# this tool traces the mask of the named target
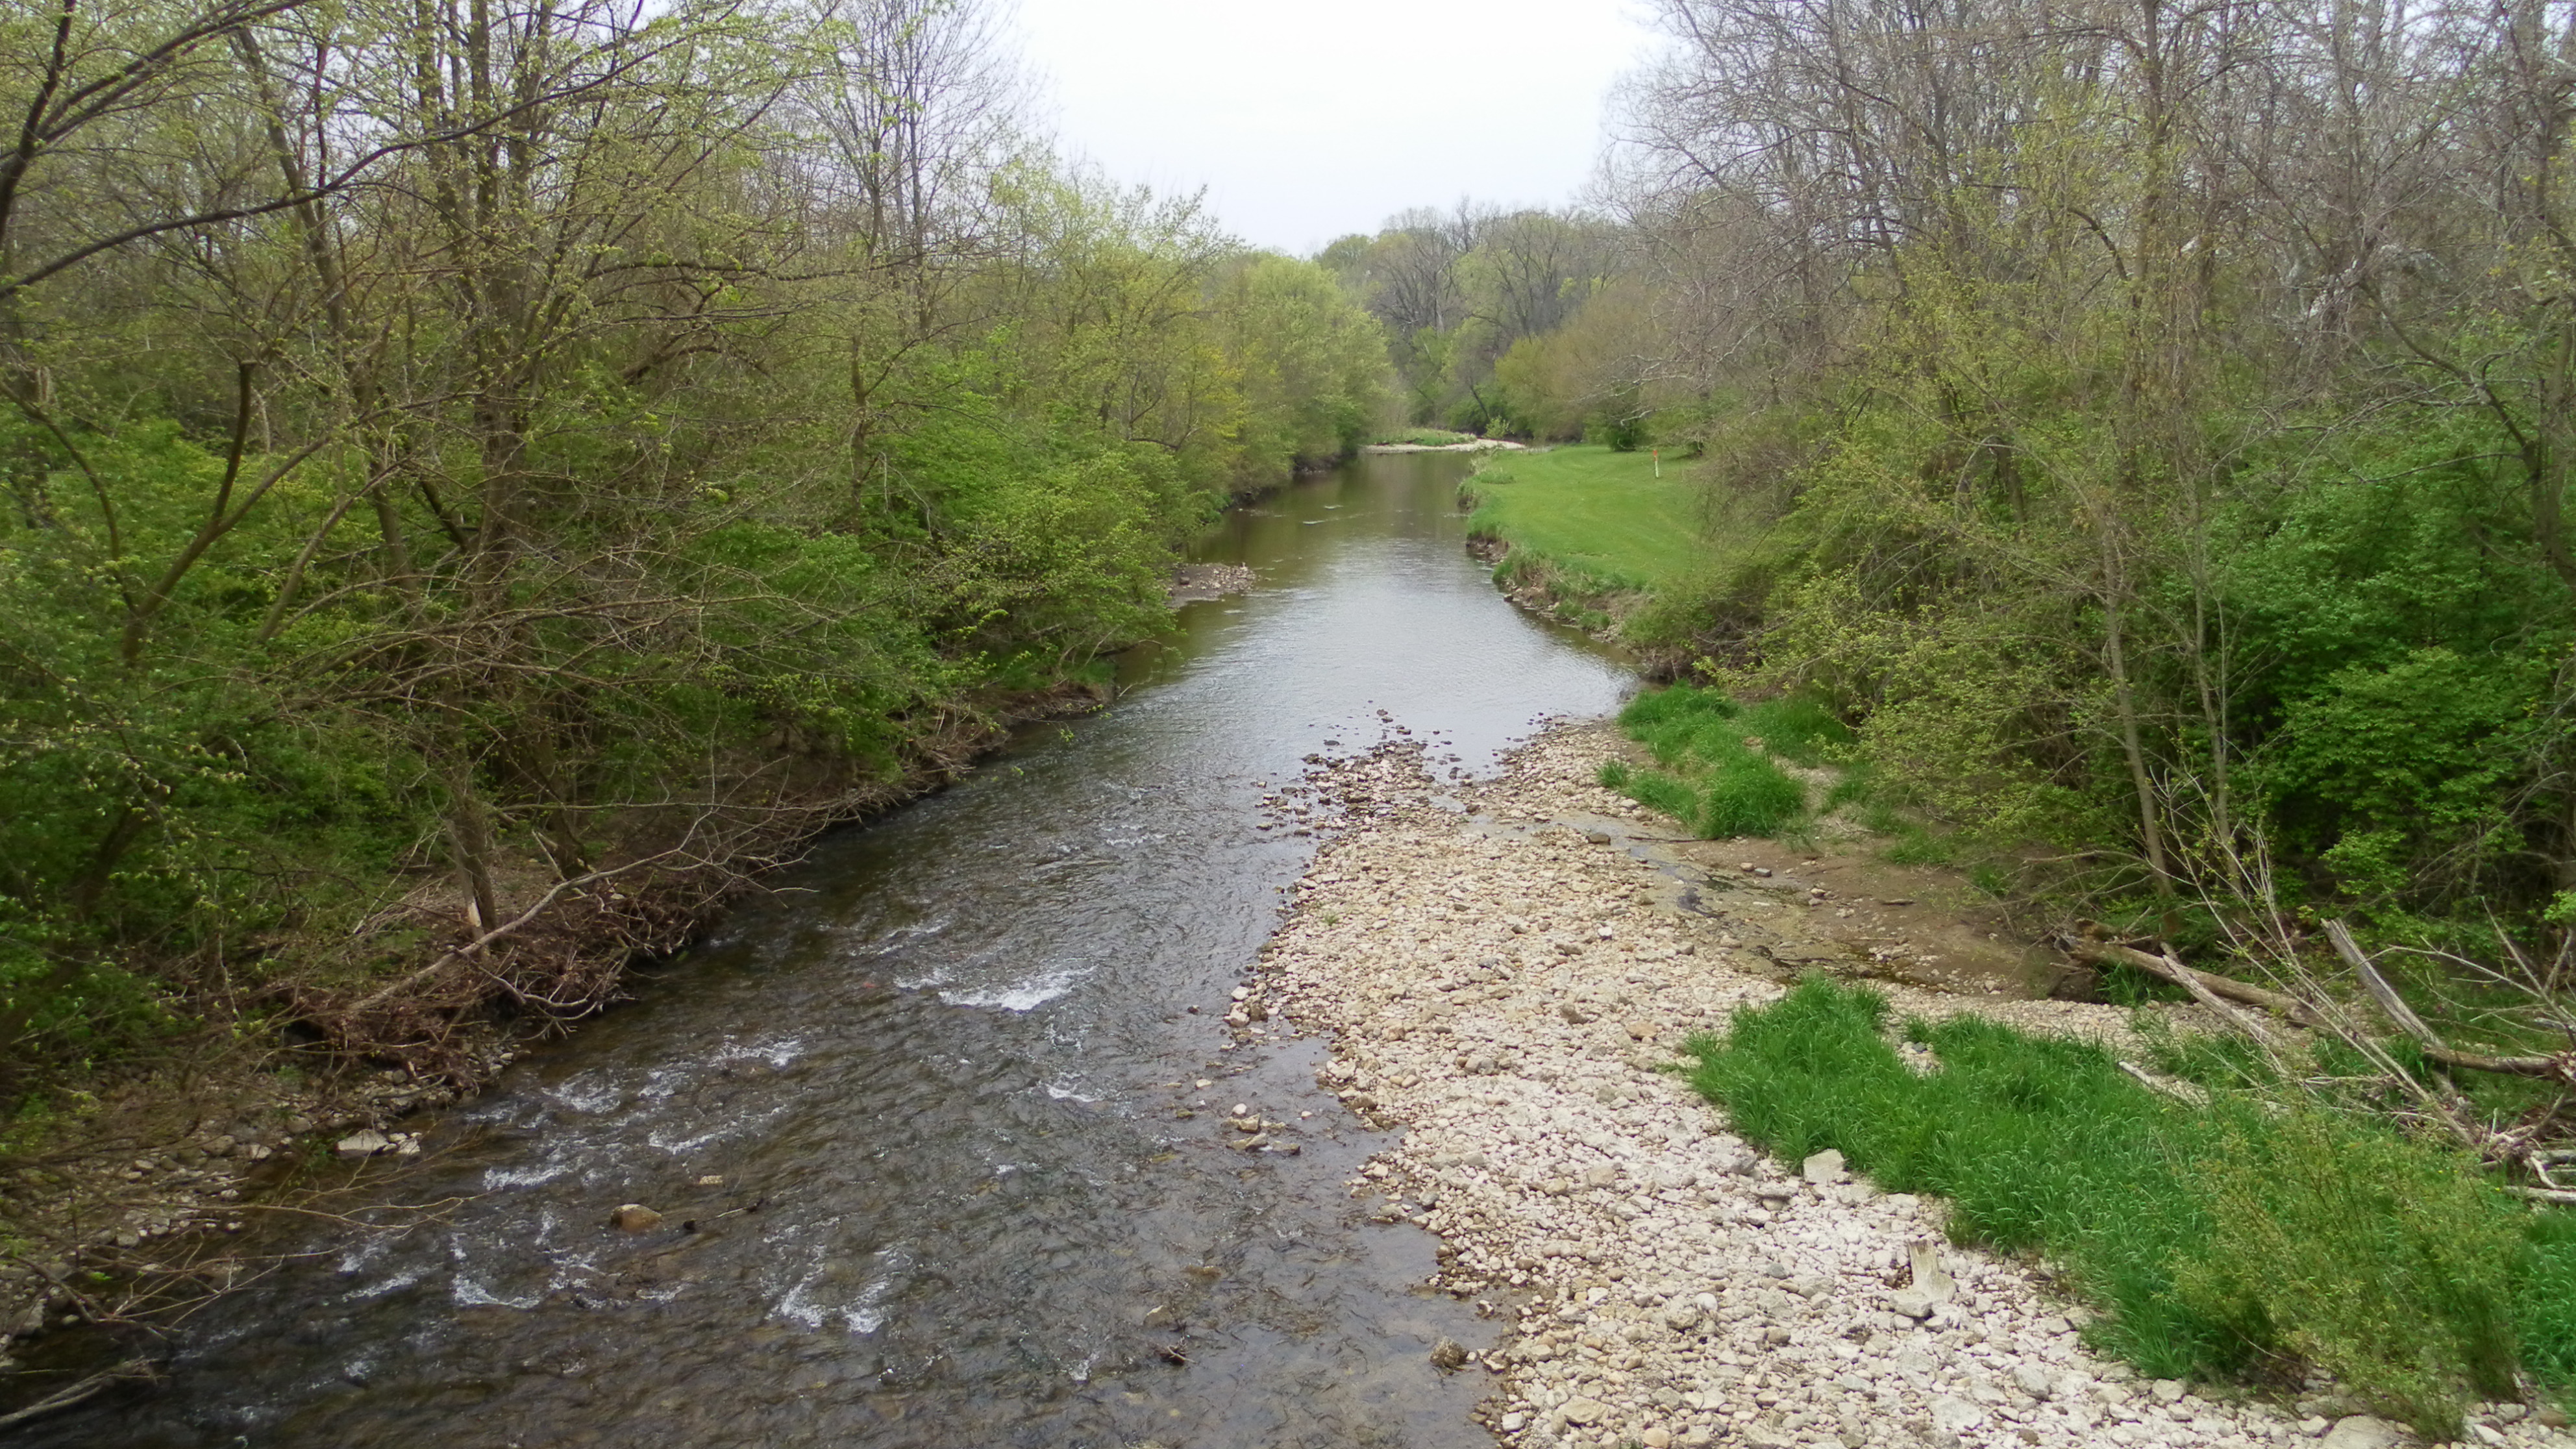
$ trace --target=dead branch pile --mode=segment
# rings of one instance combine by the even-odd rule
[[[2276,984],[2263,986],[2191,967],[2162,942],[2121,942],[2091,921],[2060,934],[2057,945],[2091,964],[2129,967],[2178,986],[2259,1045],[2279,1067],[2282,1027],[2327,1034],[2358,1054],[2411,1104],[2405,1115],[2439,1129],[2477,1151],[2485,1160],[2532,1179],[2507,1189],[2540,1200],[2576,1203],[2576,1189],[2563,1186],[2551,1174],[2576,1160],[2576,1018],[2566,1000],[2567,959],[2539,964],[2506,939],[2507,964],[2499,967],[2440,952],[2421,951],[2490,993],[2519,1002],[2519,1008],[2500,1013],[2522,1036],[2561,1035],[2568,1044],[2558,1051],[2510,1053],[2462,1049],[2429,1024],[2340,920],[2324,922],[2323,934],[2359,993],[2335,991],[2308,964],[2293,933],[2283,929],[2240,933],[2240,955],[2264,968]],[[2465,1070],[2553,1083],[2552,1098],[2505,1124],[2482,1119],[2450,1077]],[[2390,1049],[2391,1032],[2411,1043],[2420,1068]]]

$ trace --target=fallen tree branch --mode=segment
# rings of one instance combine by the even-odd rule
[[[2070,934],[2060,936],[2060,945],[2072,955],[2099,964],[2130,966],[2178,985],[2198,998],[2203,989],[2214,996],[2275,1012],[2299,1026],[2330,1030],[2335,1029],[2320,1010],[2291,996],[2187,966],[2168,955],[2159,955],[2115,943]],[[2418,1041],[2426,1059],[2455,1068],[2558,1080],[2576,1084],[2576,1052],[2544,1056],[2500,1056],[2464,1051],[2444,1045],[2405,1005],[2375,970],[2363,977],[2366,990],[2375,978],[2379,990],[2389,990],[2382,1009],[2395,999],[2391,1017],[2404,1013],[2399,1025]],[[2330,935],[2339,929],[2339,922],[2329,925]]]
[[[352,1015],[363,1013],[428,980],[454,961],[472,958],[487,947],[526,926],[566,892],[651,865],[680,853],[676,848],[613,867],[601,869],[559,882],[514,919],[485,931],[470,942],[452,948],[409,975],[393,981],[351,1007]]]
[[[2324,928],[2338,955],[2355,971],[2365,988],[2400,1028],[2418,1041],[2427,1059],[2446,1066],[2503,1074],[2546,1078],[2576,1083],[2576,1052],[2546,1055],[2504,1057],[2463,1051],[2448,1046],[2407,1006],[2363,952],[2340,921],[2328,921]]]
[[[2168,955],[2159,955],[2117,944],[2072,935],[2060,937],[2062,946],[2071,954],[2098,964],[2130,966],[2171,982],[2199,998],[2203,993],[2276,1013],[2300,1026],[2318,1027],[2324,1024],[2318,1012],[2293,997],[2187,966]]]
[[[2277,1046],[2276,1038],[2259,1017],[2249,1015],[2222,999],[2203,978],[2201,974],[2180,961],[2168,951],[2157,957],[2164,967],[2163,976],[2184,988],[2199,1004],[2233,1024],[2246,1035],[2267,1049]]]
[[[2424,1050],[2425,1058],[2447,1066],[2504,1074],[2557,1079],[2576,1084],[2576,1053],[2542,1056],[2501,1057],[2428,1046]]]
[[[2355,972],[2358,979],[2395,1025],[2427,1047],[2440,1048],[2445,1046],[2378,971],[2367,955],[2361,951],[2343,922],[2334,920],[2325,923],[2324,930],[2335,951]]]
[[[2125,1059],[2116,1059],[2118,1067],[2125,1073],[2155,1092],[2196,1107],[2207,1105],[2207,1092],[2196,1085],[2158,1076]]]
[[[0,1416],[0,1432],[42,1416],[81,1403],[119,1382],[153,1379],[158,1376],[150,1365],[140,1360],[130,1360],[107,1370],[91,1375],[22,1408]]]

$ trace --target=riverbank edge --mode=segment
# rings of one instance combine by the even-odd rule
[[[1471,524],[1465,545],[1470,555],[1486,567],[1495,586],[1511,603],[1540,618],[1577,630],[1598,643],[1625,651],[1641,677],[1654,684],[1672,683],[1687,676],[1696,654],[1688,648],[1643,643],[1626,636],[1627,619],[1657,600],[1652,589],[1591,589],[1571,582],[1575,575],[1547,553]],[[1459,511],[1472,514],[1484,501],[1470,473],[1458,489]]]
[[[1724,876],[1670,871],[1654,854],[1670,825],[1596,785],[1593,772],[1625,746],[1602,722],[1556,723],[1511,755],[1500,778],[1443,794],[1426,776],[1323,845],[1255,969],[1256,1019],[1290,1019],[1333,1040],[1317,1082],[1375,1125],[1406,1133],[1349,1182],[1381,1221],[1413,1221],[1441,1238],[1441,1271],[1430,1284],[1506,1321],[1506,1341],[1477,1360],[1454,1352],[1453,1366],[1496,1378],[1478,1419],[1514,1449],[1606,1449],[1615,1445],[2063,1446],[2148,1443],[2247,1446],[2321,1438],[2335,1447],[2404,1443],[2404,1437],[2318,1382],[2291,1408],[2175,1381],[2140,1385],[2126,1366],[2092,1358],[2077,1335],[2085,1310],[2059,1298],[2039,1267],[1943,1245],[1939,1205],[1880,1193],[1821,1158],[1788,1170],[1753,1153],[1676,1074],[1681,1043],[1781,994],[1784,973],[1738,954],[1714,895]],[[2127,1016],[2097,1004],[1967,998],[1893,987],[1896,1018],[1974,1013],[2033,1030],[2128,1042]],[[2563,1446],[2576,1442],[2505,1404],[2490,1404],[2471,1420],[2484,1443]],[[1927,1251],[1943,1265],[1948,1297],[1927,1305],[1894,1290]]]
[[[397,1129],[407,1117],[469,1103],[532,1043],[576,1031],[580,1021],[617,1004],[635,967],[686,951],[765,879],[790,868],[825,834],[875,820],[956,784],[1005,747],[1027,725],[1093,713],[1115,702],[1115,689],[1069,678],[952,715],[948,733],[913,750],[894,777],[820,793],[753,871],[720,888],[668,901],[647,888],[618,893],[620,910],[597,912],[587,936],[573,940],[570,973],[594,983],[589,995],[551,1006],[552,1016],[477,1017],[456,1052],[464,1069],[449,1081],[396,1068],[361,1074],[365,1051],[338,1053],[317,1081],[281,1073],[276,1053],[243,1047],[187,1063],[184,1088],[150,1073],[83,1084],[106,1102],[78,1122],[87,1141],[0,1166],[0,1421],[52,1396],[61,1386],[33,1382],[22,1355],[54,1332],[151,1322],[169,1298],[197,1301],[242,1277],[246,1261],[234,1240],[316,1161],[416,1154],[414,1135]],[[1259,586],[1249,568],[1176,560],[1166,594],[1170,609],[1229,597]],[[1344,460],[1301,461],[1288,478],[1230,496],[1227,511],[1252,506]],[[405,975],[454,952],[457,941],[425,943]],[[141,1372],[140,1365],[113,1364],[94,1377],[98,1390]],[[26,1191],[31,1176],[51,1177],[51,1191]],[[83,1282],[113,1284],[113,1291],[84,1291]],[[633,927],[658,941],[641,950]]]
[[[1386,455],[1439,454],[1477,454],[1496,452],[1528,451],[1532,445],[1512,440],[1492,438],[1479,438],[1452,444],[1385,443],[1364,445],[1357,450],[1361,456]]]
[[[941,735],[917,742],[893,777],[818,790],[802,816],[770,838],[755,867],[717,889],[674,893],[666,876],[635,883],[567,942],[566,974],[589,984],[583,995],[551,1002],[546,1015],[490,1016],[488,1001],[449,1054],[457,1070],[443,1079],[395,1066],[365,1073],[366,1050],[334,1052],[318,1080],[280,1072],[279,1053],[243,1045],[186,1063],[184,1085],[147,1072],[73,1085],[73,1095],[103,1102],[76,1122],[83,1142],[49,1145],[0,1168],[0,1427],[35,1403],[63,1409],[74,1404],[24,1360],[53,1334],[151,1323],[174,1300],[192,1303],[225,1290],[253,1260],[236,1246],[254,1213],[276,1209],[314,1162],[416,1154],[415,1134],[398,1129],[408,1117],[469,1103],[532,1043],[565,1035],[622,999],[633,969],[686,951],[764,880],[792,867],[824,834],[875,820],[962,781],[1027,725],[1093,713],[1115,702],[1115,689],[1072,678],[955,710]],[[1176,560],[1166,594],[1172,610],[1257,588],[1250,569]],[[1232,494],[1226,511],[1251,506],[1347,460],[1300,460],[1287,478]],[[410,964],[387,973],[416,982],[463,941],[426,942]],[[95,1391],[147,1372],[141,1363],[109,1363],[81,1382]],[[398,995],[377,1004],[398,1015],[406,1004]]]
[[[480,1015],[461,1030],[461,1072],[447,1079],[389,1068],[365,1072],[365,1052],[337,1054],[317,1077],[281,1070],[280,1053],[241,1045],[186,1063],[184,1083],[154,1073],[89,1084],[101,1105],[77,1120],[81,1141],[51,1146],[10,1165],[0,1219],[0,1417],[43,1400],[64,1386],[36,1380],[24,1360],[52,1334],[151,1323],[175,1300],[198,1301],[242,1278],[253,1259],[236,1246],[254,1214],[281,1209],[314,1163],[418,1153],[404,1119],[470,1102],[528,1046],[578,1030],[579,1022],[620,1002],[635,968],[688,949],[766,879],[795,865],[824,834],[869,822],[960,782],[1027,725],[1092,713],[1114,702],[1114,692],[1078,679],[993,700],[964,724],[906,760],[898,775],[819,794],[756,867],[720,888],[659,897],[643,884],[567,943],[570,972],[596,984],[590,996],[551,1007],[562,1015]],[[424,945],[418,962],[433,964],[457,942]],[[660,938],[657,949],[637,949],[630,922]],[[100,1372],[120,1378],[141,1376],[141,1365],[115,1364]]]

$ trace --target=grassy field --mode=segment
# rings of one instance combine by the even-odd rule
[[[1619,453],[1598,445],[1498,456],[1467,484],[1479,504],[1470,521],[1471,533],[1498,538],[1606,591],[1617,589],[1658,589],[1684,577],[1703,563],[1699,523],[1699,492],[1678,460],[1667,460],[1659,480],[1649,452]]]

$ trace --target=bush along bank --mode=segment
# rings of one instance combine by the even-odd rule
[[[2311,1366],[2429,1436],[2458,1434],[2463,1404],[2539,1390],[2564,1395],[2576,1339],[2576,1217],[2550,1205],[2556,1189],[2518,1187],[2555,1161],[2557,1058],[2463,1054],[2399,1002],[2377,1008],[2412,1024],[2400,1031],[2361,1011],[2361,987],[2290,969],[2296,994],[2190,971],[2161,945],[2151,952],[2070,934],[2070,946],[2127,974],[2126,987],[2212,997],[2214,1034],[2194,1040],[2159,1037],[2141,1057],[2169,1075],[2156,1086],[2095,1045],[2037,1039],[1968,1019],[1892,1028],[1880,996],[1819,980],[1693,1044],[1695,1085],[1726,1108],[1744,1135],[1792,1162],[1831,1147],[1887,1188],[1947,1198],[1956,1239],[2040,1257],[2102,1310],[2091,1340],[2149,1374],[2262,1384]],[[1811,801],[1830,809],[1866,777],[1789,773],[1849,753],[1852,733],[1813,700],[1740,705],[1718,692],[1678,686],[1633,701],[1620,723],[1657,763],[1603,762],[1599,782],[1710,837],[1814,832]],[[2394,998],[2395,987],[2346,934],[2351,976]]]

